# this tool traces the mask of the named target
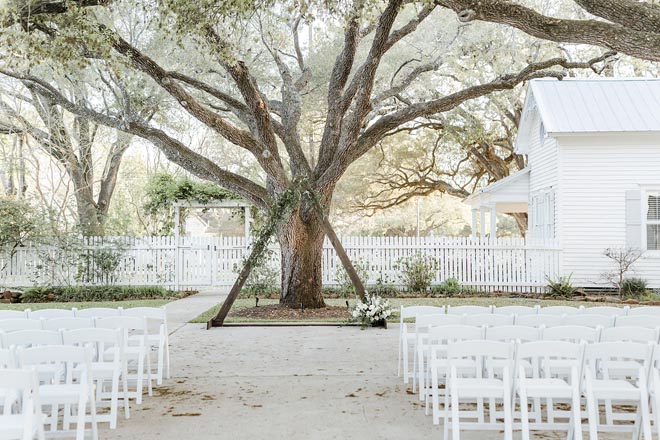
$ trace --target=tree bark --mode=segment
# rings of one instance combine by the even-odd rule
[[[321,219],[310,209],[302,215],[301,208],[293,211],[287,221],[280,226],[278,233],[278,238],[281,249],[281,260],[282,270],[280,303],[292,307],[320,308],[325,306],[322,294],[322,260],[324,233]]]

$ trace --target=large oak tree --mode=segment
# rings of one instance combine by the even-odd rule
[[[400,64],[403,74],[388,82],[378,70],[393,59],[404,41],[418,33],[426,20],[441,20],[435,4],[392,0],[381,2],[359,0],[340,2],[330,8],[325,2],[292,4],[288,2],[164,0],[145,7],[144,16],[154,18],[144,35],[160,45],[144,44],[134,35],[128,35],[117,17],[128,4],[119,1],[106,5],[104,1],[86,0],[73,2],[30,1],[31,8],[17,10],[3,20],[15,32],[8,38],[30,40],[7,54],[30,62],[4,65],[1,73],[27,83],[67,112],[148,140],[164,152],[170,160],[200,178],[215,182],[266,211],[295,181],[303,181],[328,211],[335,187],[349,167],[391,133],[426,122],[470,100],[512,88],[532,78],[552,76],[561,79],[569,68],[589,68],[607,58],[608,54],[583,62],[573,62],[561,56],[531,62],[519,71],[491,72],[487,80],[469,84],[431,84],[425,80],[442,66],[442,56],[435,54],[409,68],[407,60]],[[167,93],[176,110],[147,121],[135,113],[106,112],[93,105],[72,101],[45,76],[33,73],[34,57],[56,57],[64,53],[66,58],[58,69],[90,68],[147,78]],[[324,230],[310,198],[303,198],[276,233],[282,252],[282,304],[323,307],[321,265]],[[187,117],[210,129],[240,151],[248,152],[261,169],[261,178],[250,178],[193,150],[168,122],[174,118]],[[320,51],[322,59],[310,64],[310,36],[301,37],[301,28],[313,21],[329,39]],[[301,126],[321,125],[318,140],[309,143],[301,134]]]

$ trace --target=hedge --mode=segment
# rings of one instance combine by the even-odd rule
[[[20,299],[22,303],[61,302],[102,301],[120,301],[150,299],[174,299],[182,297],[179,293],[157,286],[48,286],[44,287],[33,287],[25,289],[21,295]]]

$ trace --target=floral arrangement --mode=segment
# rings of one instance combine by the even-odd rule
[[[352,311],[353,320],[358,321],[362,324],[363,327],[370,326],[381,323],[385,325],[385,320],[392,315],[393,311],[388,299],[384,299],[376,294],[371,295],[366,293],[364,298],[359,299]]]

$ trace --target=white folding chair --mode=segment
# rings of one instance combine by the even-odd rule
[[[111,429],[115,429],[117,424],[118,405],[120,380],[121,380],[125,418],[129,419],[129,401],[127,377],[128,373],[123,350],[122,333],[120,329],[90,328],[63,331],[63,344],[84,347],[88,345],[93,349],[91,366],[93,379],[95,385],[97,407],[109,403],[110,410],[108,414],[97,414],[97,422],[108,422]],[[110,384],[110,388],[107,392],[106,384]]]
[[[418,379],[420,384],[420,400],[423,400],[421,385],[423,385],[425,366],[425,361],[427,354],[427,350],[428,346],[427,339],[429,329],[434,326],[458,325],[462,323],[463,317],[458,315],[452,315],[436,314],[434,315],[419,315],[415,320],[415,333],[416,337],[414,347],[414,351],[415,355],[413,363],[413,372],[411,373],[413,381],[412,388],[414,393],[417,389],[417,385]]]
[[[585,345],[585,357],[584,391],[587,403],[590,439],[597,439],[598,431],[611,432],[633,432],[634,438],[638,438],[640,428],[645,440],[651,440],[651,435],[647,378],[652,355],[653,345],[627,342],[605,342]],[[628,405],[632,404],[637,406],[637,413],[633,414],[623,411],[615,412],[613,402]],[[629,363],[634,362],[638,367],[633,371],[627,367],[622,374],[620,365],[621,361]],[[605,415],[604,422],[600,420],[599,411],[599,401],[605,401]],[[635,425],[622,424],[617,422],[635,420]]]
[[[148,349],[155,348],[157,351],[157,362],[156,381],[158,385],[162,385],[163,377],[170,379],[169,331],[167,324],[167,315],[165,307],[137,307],[123,310],[123,315],[128,316],[145,317],[149,328],[147,337]],[[152,331],[154,324],[158,330]]]
[[[569,433],[569,437],[578,440],[582,438],[580,402],[580,390],[582,371],[584,342],[580,344],[562,341],[537,341],[519,344],[517,348],[517,371],[515,389],[520,401],[521,427],[523,440],[530,440],[530,430],[551,430],[566,429]],[[571,408],[568,424],[556,423],[554,405],[557,399],[570,402]],[[547,399],[547,422],[543,421],[540,403],[541,398]],[[535,423],[529,424],[529,399],[534,399],[533,410]],[[569,373],[567,376],[563,367],[557,372],[554,367],[560,363],[564,366],[569,365]]]
[[[16,368],[15,360],[13,350],[9,348],[4,349],[0,349],[0,370],[3,369]]]
[[[514,325],[508,325],[504,326],[499,326],[486,328],[485,335],[486,340],[505,342],[516,341],[527,342],[536,341],[541,339],[541,330],[537,327],[533,327]]]
[[[572,325],[560,326],[545,328],[542,331],[542,339],[549,341],[562,341],[576,343],[583,341],[590,343],[594,343],[599,341],[600,329],[584,326]]]
[[[448,367],[450,372],[447,382],[447,391],[445,398],[444,438],[448,439],[448,433],[451,428],[453,440],[459,440],[460,431],[464,429],[477,430],[504,430],[504,440],[512,440],[513,421],[511,395],[514,364],[514,342],[508,343],[492,341],[477,340],[452,343],[447,350]],[[461,410],[459,406],[462,401],[479,401],[485,399],[489,399],[490,420],[486,421],[480,416],[476,422],[461,422]],[[495,419],[496,408],[493,403],[497,400],[501,401],[503,406],[503,423]],[[500,376],[496,375],[492,366],[494,361],[499,361],[505,365]],[[474,361],[474,366],[471,370],[465,367],[465,360]]]
[[[0,331],[5,332],[11,332],[23,330],[37,330],[42,329],[42,324],[41,320],[17,319],[4,319],[0,321]]]
[[[485,306],[467,305],[462,306],[447,306],[447,314],[469,315],[478,314],[493,314],[493,306]]]
[[[17,367],[15,362],[14,349],[0,349],[0,375],[1,377],[5,369],[14,369]],[[8,408],[8,405],[12,405],[15,403],[12,399],[13,392],[0,388],[0,412],[7,410],[7,413],[11,412],[11,408]],[[3,438],[1,433],[0,438]]]
[[[652,360],[650,365],[651,373],[649,379],[649,392],[651,404],[653,424],[658,436],[660,436],[660,345],[656,344],[653,349]]]
[[[660,316],[650,315],[628,315],[626,316],[619,316],[615,318],[615,327],[627,327],[631,326],[638,327],[656,328],[660,328]]]
[[[28,315],[29,311],[29,309],[21,311],[17,310],[0,310],[0,320],[7,319],[26,319]]]
[[[630,308],[629,306],[620,307],[608,306],[601,306],[587,307],[581,306],[582,314],[592,314],[610,316],[626,316]]]
[[[0,372],[0,398],[3,404],[3,411],[0,415],[0,438],[4,440],[14,439],[19,440],[31,440],[36,436],[40,440],[44,440],[43,417],[41,413],[38,389],[38,381],[36,372],[31,369],[22,370],[18,369],[5,369]]]
[[[137,404],[141,404],[143,391],[144,382],[147,381],[148,395],[152,396],[152,385],[150,357],[147,352],[147,323],[145,318],[126,316],[116,316],[96,319],[96,328],[122,329],[123,352],[127,362],[128,371],[127,380],[136,382],[135,392],[129,391],[129,398],[135,398]],[[140,337],[131,339],[128,337],[136,335]]]
[[[38,319],[67,318],[71,318],[75,316],[75,309],[41,309],[39,310],[31,311],[27,314],[29,319]]]
[[[114,317],[122,315],[123,310],[122,306],[117,308],[91,308],[79,309],[75,311],[75,317],[88,318],[97,318]]]
[[[399,342],[398,371],[397,375],[401,376],[402,370],[404,377],[404,383],[408,383],[409,375],[409,348],[414,345],[416,338],[416,333],[409,330],[405,320],[428,314],[445,314],[445,306],[435,307],[437,306],[411,306],[407,307],[401,306],[400,311]],[[413,351],[413,357],[415,356]]]
[[[561,325],[562,317],[561,315],[542,315],[528,315],[516,316],[515,321],[515,325],[535,327],[546,326],[544,327],[549,327]]]
[[[85,329],[93,329],[95,326],[95,322],[93,318],[81,318],[72,317],[68,318],[58,318],[48,319],[43,321],[43,330],[62,330]]]
[[[507,306],[497,307],[493,306],[492,313],[496,314],[511,315],[533,315],[538,313],[540,306],[536,305],[532,307],[526,306],[515,305],[513,306]]]
[[[463,322],[465,325],[482,326],[489,327],[498,326],[513,325],[515,316],[514,315],[494,314],[476,314],[474,315],[463,315]]]
[[[62,431],[58,434],[68,434],[70,430],[70,423],[74,420],[76,440],[84,440],[88,405],[90,417],[92,436],[93,440],[98,440],[95,399],[93,393],[93,380],[91,370],[92,351],[90,347],[85,348],[59,345],[37,347],[18,350],[19,362],[23,368],[28,367],[35,367],[41,376],[44,372],[51,373],[47,380],[40,379],[39,393],[42,406],[51,406],[51,413],[49,418],[50,432]],[[58,415],[60,406],[64,407],[62,429],[59,430]],[[75,420],[71,415],[71,410],[74,405],[78,408]],[[80,379],[74,381],[74,371],[79,371]]]
[[[426,411],[428,415],[429,400],[431,401],[433,420],[433,424],[439,424],[444,410],[440,410],[440,398],[446,391],[446,381],[449,374],[447,356],[447,350],[450,344],[458,341],[475,340],[482,340],[484,336],[484,327],[457,325],[445,325],[445,326],[430,327],[428,334],[428,367],[428,371],[426,376],[430,378],[430,388],[426,387],[425,391],[426,395]],[[472,361],[463,362],[468,368],[473,366]],[[476,412],[475,415],[481,414]]]
[[[2,333],[2,339],[3,347],[8,348],[13,346],[16,347],[30,347],[54,345],[62,345],[61,335],[58,331],[36,330],[21,330],[8,333]]]
[[[538,313],[538,314],[543,315],[560,315],[558,316],[567,315],[572,315],[580,313],[582,311],[578,307],[564,306],[548,306],[546,307],[540,307]]]
[[[660,306],[643,306],[639,307],[633,307],[629,308],[627,315],[630,316],[655,316],[660,318]]]
[[[611,316],[592,314],[579,314],[575,315],[566,315],[563,317],[561,325],[571,326],[575,325],[577,326],[609,328],[614,326],[615,316]]]
[[[632,326],[628,327],[624,326],[625,327],[620,327],[606,328],[601,330],[600,342],[626,342],[649,343],[656,343],[660,342],[660,336],[658,330],[656,329],[644,327],[636,327]]]

